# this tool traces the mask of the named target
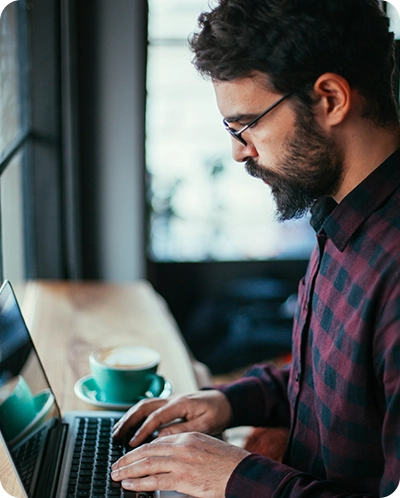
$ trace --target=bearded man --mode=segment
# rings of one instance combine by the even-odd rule
[[[144,490],[158,489],[173,490],[203,498],[289,498],[378,497],[390,495],[400,483],[400,131],[397,105],[393,90],[394,42],[387,18],[377,0],[219,0],[217,7],[199,17],[199,31],[190,39],[197,71],[211,79],[225,128],[232,137],[232,156],[271,188],[281,221],[300,216],[311,210],[311,223],[316,232],[316,243],[306,274],[299,285],[298,306],[294,322],[292,364],[281,371],[267,365],[256,366],[239,381],[185,396],[141,402],[126,413],[115,429],[115,437],[124,437],[136,423],[144,422],[130,443],[134,449],[115,464],[112,476],[127,489]],[[283,462],[277,462],[209,436],[239,425],[285,426],[290,430]],[[162,429],[154,443],[140,445],[149,434],[176,418],[182,421]]]

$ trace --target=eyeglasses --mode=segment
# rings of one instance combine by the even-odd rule
[[[255,124],[259,120],[264,116],[271,111],[283,101],[295,92],[291,91],[283,96],[277,101],[269,107],[263,112],[251,121],[240,130],[235,130],[229,126],[228,122],[223,118],[223,124],[226,130],[229,134],[243,145],[247,147],[247,142],[241,137],[242,133]]]

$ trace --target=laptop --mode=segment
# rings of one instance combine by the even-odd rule
[[[72,411],[61,415],[60,409],[24,320],[10,282],[6,280],[0,288],[0,399],[0,436],[18,480],[26,498],[117,498],[175,498],[187,496],[179,493],[162,491],[146,492],[124,491],[120,484],[110,480],[111,465],[129,449],[111,438],[112,427],[121,416],[122,412],[106,411]],[[16,401],[14,396],[12,407],[4,404],[8,385],[18,382],[24,385],[33,396],[33,406],[27,406],[23,396]],[[32,408],[33,414],[22,425],[18,419],[22,412],[25,416]]]

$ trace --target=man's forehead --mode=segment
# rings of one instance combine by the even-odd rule
[[[259,108],[260,104],[276,97],[276,93],[272,92],[267,86],[266,81],[266,76],[258,73],[253,75],[228,81],[214,80],[213,84],[219,110],[224,117],[238,113],[255,111]]]

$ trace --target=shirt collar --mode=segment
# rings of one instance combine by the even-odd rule
[[[351,237],[366,219],[374,212],[390,197],[400,184],[400,149],[398,149],[354,189],[338,204],[331,198],[326,198],[316,202],[311,211],[311,224],[317,232],[323,230],[341,252],[343,251]]]

